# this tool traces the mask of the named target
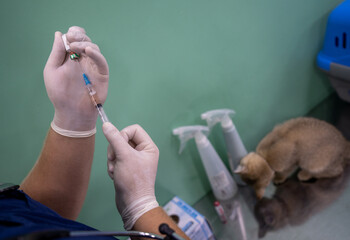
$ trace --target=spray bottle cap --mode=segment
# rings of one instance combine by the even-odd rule
[[[230,117],[231,114],[233,116],[235,113],[236,112],[230,109],[216,109],[218,110],[213,110],[205,112],[206,113],[201,114],[201,118],[204,120],[206,120],[209,127],[210,128],[212,128],[216,123],[221,122],[221,124],[222,128],[227,129],[234,127],[233,123]]]
[[[207,137],[209,133],[209,128],[206,126],[197,125],[193,125],[191,126],[186,126],[180,127],[173,129],[173,133],[174,135],[178,135],[180,140],[180,145],[179,154],[181,154],[181,153],[185,147],[188,140],[195,138],[195,140],[198,146],[203,146],[207,144],[208,144],[209,140],[208,141]]]

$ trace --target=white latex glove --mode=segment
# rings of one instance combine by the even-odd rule
[[[63,43],[62,37],[62,33],[56,31],[52,50],[45,67],[44,72],[44,79],[47,92],[49,97],[55,108],[54,123],[59,127],[66,130],[77,131],[87,131],[95,128],[97,117],[97,111],[92,103],[84,83],[81,70],[78,62],[70,60]],[[101,53],[97,45],[92,43],[89,37],[85,33],[85,29],[75,26],[70,28],[67,33],[67,39],[70,44],[70,49],[80,55],[80,63],[84,71],[93,85],[102,103],[106,100],[107,95],[109,74],[108,65],[105,59]]]
[[[159,150],[145,130],[138,125],[134,125],[126,127],[120,132],[110,123],[103,123],[103,131],[110,145],[108,147],[108,173],[114,183],[116,194],[116,203],[118,210],[121,215],[124,222],[124,226],[127,230],[131,229],[138,218],[146,212],[158,206],[155,196],[154,188],[156,176],[159,154]]]

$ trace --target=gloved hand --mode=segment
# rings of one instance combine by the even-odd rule
[[[118,210],[122,217],[125,229],[130,230],[138,218],[147,211],[159,206],[156,200],[154,190],[159,154],[159,150],[145,130],[138,125],[128,126],[119,132],[110,122],[103,124],[103,131],[110,145],[108,147],[108,175],[113,179],[116,193],[116,203]]]
[[[55,113],[53,122],[59,127],[66,130],[77,131],[88,131],[95,128],[97,117],[97,111],[92,103],[84,83],[82,72],[86,73],[94,87],[102,104],[106,99],[107,95],[109,74],[108,65],[105,59],[101,53],[98,46],[92,43],[89,37],[85,33],[85,29],[74,26],[69,29],[66,35],[71,50],[81,55],[79,61],[82,67],[81,70],[77,61],[70,60],[63,43],[62,37],[62,33],[56,32],[54,41],[51,53],[47,61],[44,71],[44,79],[46,88],[49,98],[53,104],[55,109]]]

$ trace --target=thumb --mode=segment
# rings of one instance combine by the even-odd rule
[[[127,142],[116,127],[111,123],[109,122],[107,122],[103,124],[102,129],[105,136],[108,142],[109,142],[113,149],[116,155],[117,155],[123,152],[124,151],[129,149],[129,145]]]
[[[56,33],[55,31],[55,37],[52,49],[48,60],[47,63],[50,67],[56,67],[56,68],[62,65],[64,61],[66,56],[66,51],[63,42],[62,37],[62,33],[57,31]]]

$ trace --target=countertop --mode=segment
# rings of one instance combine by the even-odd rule
[[[234,199],[222,203],[225,209],[226,217],[229,220],[224,224],[222,223],[213,206],[215,199],[212,193],[208,194],[195,204],[193,207],[206,217],[213,229],[216,239],[221,240],[252,240],[256,239],[271,240],[281,240],[285,239],[292,240],[341,240],[350,239],[350,188],[348,185],[350,177],[350,165],[348,165],[342,175],[336,178],[318,180],[310,182],[302,182],[298,181],[294,174],[283,184],[276,186],[272,184],[267,188],[264,200],[257,201],[255,196],[250,187],[240,187],[238,192]],[[350,104],[342,101],[333,93],[306,115],[324,120],[332,124],[338,128],[349,141],[350,137]]]

